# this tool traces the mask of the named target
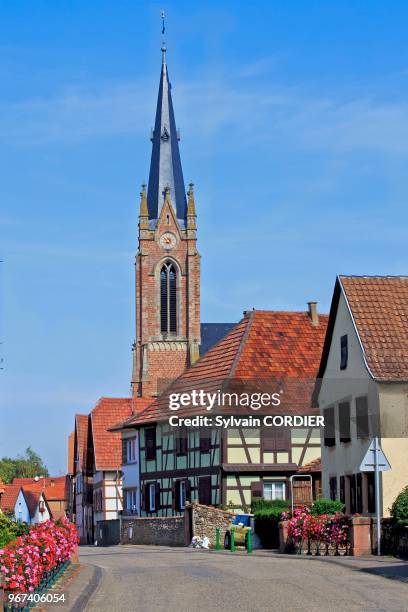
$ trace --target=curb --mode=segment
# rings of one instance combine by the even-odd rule
[[[90,564],[80,564],[86,566],[92,569],[92,575],[86,587],[85,588],[76,599],[70,608],[70,612],[82,612],[85,610],[88,603],[91,597],[98,587],[102,579],[103,571],[100,567]]]

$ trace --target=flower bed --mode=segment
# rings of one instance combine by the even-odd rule
[[[287,512],[282,515],[282,519],[288,521],[288,541],[293,549],[301,555],[305,544],[307,554],[344,555],[348,554],[349,541],[350,523],[349,519],[339,512],[332,514],[323,514],[319,515],[313,514],[310,508],[305,506],[301,508],[295,509],[291,517]]]
[[[4,591],[14,593],[32,593],[41,591],[48,587],[68,564],[71,556],[77,549],[78,540],[75,526],[66,519],[62,519],[58,522],[48,521],[32,527],[27,534],[20,536],[0,550],[0,579]]]

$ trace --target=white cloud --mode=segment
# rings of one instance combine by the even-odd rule
[[[306,94],[301,86],[293,88],[274,85],[267,69],[271,61],[266,60],[242,67],[237,77],[233,71],[218,66],[216,71],[196,74],[186,82],[177,82],[174,94],[177,116],[188,138],[200,136],[203,143],[223,135],[222,141],[234,143],[237,139],[248,144],[265,144],[271,141],[293,148],[340,153],[367,150],[389,154],[408,154],[408,104],[404,102],[380,102],[363,96],[348,100]],[[31,146],[52,143],[76,143],[100,137],[118,136],[133,133],[145,133],[153,122],[156,85],[142,81],[119,83],[104,83],[94,87],[69,89],[51,98],[29,100],[0,107],[0,139],[7,143],[22,146]],[[247,78],[264,72],[263,78],[248,82]]]

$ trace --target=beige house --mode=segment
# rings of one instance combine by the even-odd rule
[[[347,512],[368,514],[375,513],[374,473],[360,473],[360,466],[372,438],[377,435],[392,469],[381,474],[380,488],[382,513],[386,517],[396,496],[408,482],[408,277],[379,277],[339,276],[336,281],[331,308],[327,333],[315,393],[315,398],[325,419],[325,430],[322,439],[322,484],[324,496],[342,500],[346,505]]]

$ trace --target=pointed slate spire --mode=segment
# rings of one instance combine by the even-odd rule
[[[168,77],[166,61],[166,48],[163,43],[162,50],[162,65],[157,106],[154,130],[152,134],[152,152],[148,187],[147,202],[150,220],[154,222],[159,217],[164,201],[166,187],[170,189],[170,200],[182,228],[186,227],[187,211],[187,203],[178,142],[179,138],[176,127],[171,94],[171,87]]]

